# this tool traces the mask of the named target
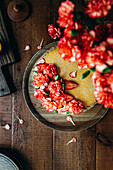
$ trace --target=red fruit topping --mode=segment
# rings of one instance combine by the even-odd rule
[[[40,90],[35,90],[34,94],[33,92],[34,98],[35,96],[37,100],[42,100],[44,96],[44,90],[42,89],[38,89]]]
[[[73,99],[73,100],[69,102],[67,106],[68,108],[69,113],[72,114],[79,114],[83,112],[83,108],[82,110],[83,106],[83,103],[82,102],[75,99]]]
[[[43,71],[43,73],[38,73],[34,75],[33,79],[33,85],[37,87],[35,88],[39,88],[37,89],[36,89],[33,95],[35,96],[37,100],[42,100],[42,104],[44,108],[50,112],[56,110],[56,112],[66,114],[67,111],[69,111],[69,104],[72,100],[73,102],[73,96],[72,96],[69,94],[64,94],[63,88],[63,84],[66,90],[72,89],[78,86],[77,85],[75,82],[71,81],[61,81],[63,80],[58,77],[58,79],[59,80],[55,80],[56,75],[58,76],[57,71],[57,69],[55,65],[54,64],[50,64],[46,66],[46,67]],[[37,65],[40,66],[45,66],[45,63],[41,63]],[[49,78],[53,78],[51,82]],[[75,100],[76,102],[77,104],[77,100]],[[80,106],[80,102],[78,102],[79,104]],[[80,111],[80,107],[79,110],[79,113]],[[78,110],[78,109],[77,110],[76,108],[77,112]],[[77,115],[78,113],[78,111],[77,114],[76,112]],[[78,108],[78,105],[77,106]]]
[[[93,1],[88,0],[88,3],[86,8],[85,9],[85,14],[86,12],[89,16],[90,17],[92,18],[103,17],[107,15],[109,10],[111,9],[111,0],[91,0]]]
[[[64,97],[60,97],[55,100],[55,101],[57,105],[57,109],[63,108],[64,106],[64,101],[65,101]]]
[[[33,85],[37,87],[38,89],[39,87],[43,89],[44,88],[48,85],[48,83],[49,79],[47,75],[43,75],[42,73],[38,73],[37,75],[34,75],[33,80],[34,78],[33,83]]]
[[[71,101],[73,98],[73,96],[69,94],[64,93],[64,97],[66,101],[67,102]]]
[[[39,73],[43,72],[43,70],[49,65],[44,63],[40,63],[35,66],[35,71],[37,71]]]
[[[58,113],[66,114],[66,113],[68,110],[67,106],[67,102],[64,100],[63,107],[58,109],[57,110]]]
[[[50,99],[52,98],[44,98],[42,102],[43,107],[47,110],[47,111],[52,112],[57,109],[57,104]]]
[[[69,90],[73,89],[77,87],[77,84],[76,83],[72,81],[66,80],[65,83],[65,90]]]
[[[48,27],[48,32],[51,38],[55,40],[55,39],[60,37],[61,34],[60,29],[60,28],[53,27],[53,24],[49,24]]]
[[[43,72],[46,76],[47,75],[51,78],[52,78],[57,75],[57,69],[55,65],[51,63],[52,64],[49,64],[45,69],[44,67]]]
[[[61,84],[59,80],[58,80],[54,82],[52,81],[49,83],[48,88],[51,94],[52,92],[53,94],[59,92],[60,92],[61,88]]]
[[[75,72],[70,72],[69,75],[71,78],[76,78],[77,74],[77,71],[73,71]]]

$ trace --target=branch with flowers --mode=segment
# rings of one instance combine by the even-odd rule
[[[62,2],[58,10],[59,15],[57,23],[64,29],[64,35],[59,39],[58,44],[60,57],[69,62],[77,62],[79,69],[86,67],[90,69],[82,75],[81,79],[85,78],[90,72],[90,70],[94,72],[91,78],[95,86],[94,95],[96,100],[98,104],[103,104],[105,108],[113,108],[113,22],[109,21],[106,21],[106,17],[111,9],[111,0],[84,0],[84,12],[76,12],[76,7],[71,1],[67,0],[64,2]],[[60,38],[61,34],[60,28],[56,28],[51,23],[48,27],[48,32],[50,36],[54,39]]]

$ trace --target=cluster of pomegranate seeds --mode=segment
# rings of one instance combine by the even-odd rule
[[[67,81],[64,81],[59,77],[56,66],[54,64],[50,63],[51,64],[42,63],[41,64],[39,60],[39,64],[36,65],[35,70],[35,74],[33,77],[33,82],[32,82],[35,87],[34,96],[37,100],[41,100],[42,102],[43,107],[48,111],[51,112],[55,111],[57,113],[64,113],[69,112],[69,113],[74,114],[78,114],[82,113],[83,109],[82,111],[83,103],[75,99],[73,99],[73,96],[69,94],[65,93],[65,90],[70,90],[77,87],[77,85],[75,82],[66,80]],[[75,106],[76,108],[76,109],[74,108]],[[74,101],[75,103],[72,102]],[[70,112],[68,111],[70,110]],[[43,68],[45,69],[42,69]]]
[[[60,28],[57,28],[52,25],[54,24],[49,24],[48,27],[48,32],[51,38],[55,40],[60,37],[61,33]]]
[[[106,16],[111,8],[111,0],[91,0],[93,1],[89,0],[88,0],[87,7],[85,9],[85,13],[89,15],[89,17],[93,18],[102,17]]]

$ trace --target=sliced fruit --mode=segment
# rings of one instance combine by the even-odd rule
[[[77,87],[77,84],[75,82],[71,81],[67,81],[69,80],[65,81],[65,90],[69,90],[73,89]]]
[[[68,102],[72,100],[73,98],[73,96],[69,94],[66,94],[65,92],[64,97],[67,102]]]

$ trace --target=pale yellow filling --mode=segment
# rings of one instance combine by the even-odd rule
[[[92,104],[95,100],[93,93],[94,89],[94,86],[90,78],[90,77],[92,73],[90,73],[90,75],[84,79],[81,79],[81,75],[86,71],[89,70],[86,68],[79,70],[76,62],[70,62],[63,60],[60,56],[58,52],[58,48],[55,49],[51,51],[44,57],[46,61],[47,64],[52,63],[56,65],[57,67],[58,73],[62,79],[63,78],[65,80],[71,80],[77,83],[79,85],[74,89],[65,91],[70,94],[75,98],[83,102],[84,106],[86,107]],[[69,73],[74,71],[77,70],[77,77],[75,78],[71,78],[69,75]]]

